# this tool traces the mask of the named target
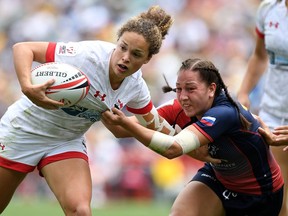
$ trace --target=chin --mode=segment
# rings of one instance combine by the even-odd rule
[[[184,109],[185,114],[189,117],[191,117],[195,116],[195,113],[191,111],[185,110]]]

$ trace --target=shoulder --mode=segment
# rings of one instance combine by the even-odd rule
[[[258,8],[257,12],[257,16],[265,16],[273,6],[277,4],[277,0],[265,0],[261,2]]]
[[[96,40],[92,41],[83,41],[79,42],[79,45],[84,46],[88,49],[90,49],[94,51],[110,52],[114,49],[116,45],[112,43],[104,41]]]
[[[176,99],[172,99],[160,105],[159,106],[157,109],[182,109],[180,104],[178,100]]]
[[[259,5],[259,9],[261,7],[265,7],[271,5],[273,5],[277,3],[277,0],[265,0],[261,1],[261,3]]]
[[[158,112],[161,113],[165,113],[170,112],[177,113],[182,110],[181,106],[178,101],[177,99],[173,99],[171,100],[170,100],[164,103],[157,107]]]
[[[191,118],[186,115],[177,99],[172,99],[161,105],[157,108],[157,110],[160,116],[162,116],[169,124],[173,125],[177,125],[181,128],[183,128],[187,126],[189,124],[191,124]]]
[[[65,42],[57,42],[56,54],[58,55],[67,56],[73,56],[80,53],[106,53],[111,53],[111,52],[115,47],[116,46],[115,44],[103,41],[96,40],[92,41],[91,39],[91,41]]]
[[[206,113],[210,114],[209,115],[213,114],[213,115],[218,117],[219,118],[221,117],[223,119],[232,119],[233,117],[237,117],[237,111],[235,107],[231,104],[232,105],[225,104],[222,104],[215,106],[209,109]]]

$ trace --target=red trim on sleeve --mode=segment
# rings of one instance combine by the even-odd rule
[[[213,142],[214,141],[212,137],[211,137],[195,123],[193,123],[193,125],[197,130],[198,128],[198,131],[204,135],[210,142]]]
[[[56,43],[54,42],[50,42],[48,45],[46,53],[46,62],[54,62],[55,60],[55,55]]]
[[[35,166],[33,166],[29,165],[14,161],[12,161],[2,157],[0,157],[0,164],[1,166],[6,168],[9,169],[17,171],[24,173],[28,173],[33,171],[35,168]]]
[[[151,100],[145,107],[138,109],[136,109],[126,106],[126,109],[130,112],[134,114],[145,114],[149,112],[150,112],[153,107],[153,104]]]
[[[260,31],[257,27],[255,30],[257,35],[259,36],[257,37],[261,37],[259,38],[264,39],[264,37],[265,35],[261,32]]]

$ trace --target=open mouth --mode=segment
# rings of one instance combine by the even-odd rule
[[[122,64],[118,64],[118,66],[121,72],[124,72],[128,70],[128,67]]]

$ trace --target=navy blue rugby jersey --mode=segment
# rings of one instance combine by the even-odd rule
[[[209,144],[209,152],[212,157],[222,159],[222,164],[211,164],[217,177],[226,188],[240,193],[257,194],[269,193],[279,190],[283,184],[283,179],[281,175],[280,169],[273,156],[269,147],[257,131],[260,124],[252,115],[249,111],[240,106],[240,112],[251,124],[250,128],[246,131],[241,124],[239,116],[235,107],[228,100],[224,94],[220,94],[214,101],[213,106],[204,114],[200,120],[193,124],[205,137],[211,141]]]

